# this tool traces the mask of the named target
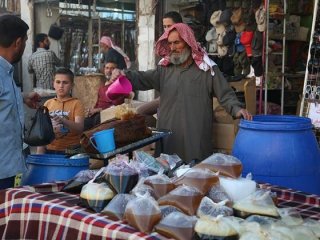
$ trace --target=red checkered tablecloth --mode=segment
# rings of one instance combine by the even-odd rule
[[[140,232],[120,221],[113,221],[104,215],[91,212],[84,208],[77,205],[79,200],[78,195],[61,192],[58,191],[64,186],[64,183],[46,184],[40,186],[32,187],[13,188],[0,191],[0,239],[88,239],[92,240],[99,239],[146,239],[150,240],[167,239],[156,233],[148,235]]]
[[[0,239],[88,239],[92,240],[99,239],[128,239],[132,240],[139,239],[146,239],[150,240],[159,239],[167,239],[156,233],[148,235],[137,231],[123,222],[110,220],[107,216],[92,212],[82,207],[78,206],[79,199],[77,195],[61,192],[60,191],[66,182],[58,182],[53,184],[43,184],[35,186],[26,186],[18,188],[13,188],[0,191]],[[320,196],[309,194],[268,184],[260,184],[260,188],[269,189],[277,194],[279,207],[296,207],[303,217],[320,220]]]
[[[284,187],[276,186],[268,184],[260,184],[261,189],[262,188],[269,189],[277,194],[278,203],[278,207],[293,207],[297,209],[303,218],[310,218],[318,220],[320,220],[320,196],[290,189]]]

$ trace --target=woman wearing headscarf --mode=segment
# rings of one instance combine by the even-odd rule
[[[155,89],[159,91],[161,100],[158,117],[158,129],[169,129],[174,133],[163,140],[163,152],[169,154],[178,154],[187,164],[194,159],[202,160],[211,155],[213,150],[212,142],[213,104],[213,97],[217,97],[221,105],[234,117],[242,117],[251,121],[252,116],[247,110],[243,109],[234,92],[215,63],[209,57],[196,41],[193,31],[188,25],[181,23],[177,23],[170,27],[159,39],[156,44],[156,53],[162,57],[156,69],[145,71],[126,71],[114,70],[112,79],[114,79],[120,74],[125,74],[132,84],[135,90],[144,90]]]
[[[103,57],[104,63],[109,62],[115,62],[117,65],[119,69],[123,69],[130,68],[131,63],[129,58],[120,47],[114,45],[110,37],[104,36],[100,39],[100,46],[102,51],[104,55]]]

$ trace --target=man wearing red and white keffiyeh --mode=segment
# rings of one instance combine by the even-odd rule
[[[159,65],[167,66],[170,62],[170,56],[175,54],[172,52],[175,51],[168,43],[168,39],[169,35],[172,31],[172,30],[176,30],[180,37],[190,48],[186,51],[191,51],[191,56],[194,61],[201,70],[206,71],[210,69],[213,77],[214,75],[213,67],[217,64],[210,59],[205,51],[196,40],[194,36],[193,30],[187,25],[182,23],[178,23],[173,26],[160,37],[156,44],[156,54],[164,58],[159,61]]]
[[[216,97],[222,106],[234,117],[242,117],[248,120],[252,120],[252,116],[247,110],[243,109],[234,92],[215,63],[211,60],[203,49],[197,43],[192,30],[189,26],[183,23],[177,23],[170,27],[159,39],[156,44],[156,53],[162,57],[156,69],[145,71],[122,71],[115,69],[112,74],[112,80],[124,73],[131,82],[134,90],[144,90],[155,89],[159,91],[161,100],[158,115],[158,120],[157,127],[160,129],[169,129],[174,133],[163,140],[163,152],[169,154],[177,154],[183,160],[188,163],[195,159],[202,160],[211,155],[213,151],[212,146],[213,110],[213,97]],[[157,155],[161,149],[157,147]]]

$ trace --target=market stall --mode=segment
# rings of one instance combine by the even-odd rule
[[[151,240],[162,239],[167,239],[156,233],[149,234],[149,235],[139,232],[122,221],[113,221],[104,215],[93,212],[77,205],[79,201],[79,196],[74,194],[65,193],[60,191],[66,182],[58,182],[53,184],[44,184],[31,187],[27,186],[20,188],[7,189],[0,191],[0,235],[2,239],[88,239],[147,239]],[[309,195],[305,193],[266,184],[261,184],[261,188],[266,188],[277,193],[277,197],[279,202],[279,207],[293,207],[297,209],[304,218],[312,218],[320,221],[320,197],[315,195]]]

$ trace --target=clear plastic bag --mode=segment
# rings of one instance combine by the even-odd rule
[[[72,179],[63,187],[61,191],[73,193],[80,193],[83,186],[87,183],[92,179],[93,179],[95,175],[97,172],[97,170],[83,170],[79,172],[78,172],[73,179]]]
[[[162,205],[164,206],[159,206],[162,214],[162,218],[166,217],[168,215],[173,212],[181,212],[181,210],[176,207],[169,205]]]
[[[208,193],[207,196],[216,203],[226,200],[228,201],[228,204],[231,204],[232,200],[231,199],[223,188],[219,183],[211,188]]]
[[[252,194],[245,198],[238,201],[234,203],[233,208],[235,212],[235,215],[242,217],[246,217],[250,215],[255,215],[253,214],[268,216],[275,217],[279,217],[278,210],[274,204],[274,203],[270,195],[270,191],[262,190],[262,189],[256,191]]]
[[[127,160],[123,159],[118,159],[109,163],[105,171],[106,175],[106,179],[110,185],[114,188],[117,193],[128,193],[135,187],[138,182],[139,178],[139,172],[134,162],[128,162]]]
[[[161,165],[166,166],[167,166],[166,168],[167,170],[171,170],[181,165],[183,161],[182,160],[178,155],[174,154],[175,155],[170,155],[162,153],[161,153],[157,160],[160,161]]]
[[[151,186],[153,188],[155,196],[155,199],[157,199],[165,195],[176,187],[174,183],[172,182],[170,178],[163,174],[158,174],[156,175],[150,176],[145,179],[144,184]]]
[[[203,196],[200,191],[196,188],[190,186],[182,185],[181,185],[167,194],[158,199],[159,206],[160,205],[171,205],[176,207],[180,209],[185,213],[189,215],[195,215],[196,212],[200,204],[201,200]]]
[[[255,222],[261,225],[262,226],[269,226],[273,223],[277,221],[278,221],[278,220],[272,217],[257,215],[250,215],[252,216],[248,216],[245,220],[247,222]]]
[[[225,205],[226,201],[225,201],[218,203],[214,203],[210,198],[206,197],[204,197],[201,201],[200,205],[198,208],[197,212],[197,216],[202,219],[209,219],[207,220],[213,219],[220,215],[223,216],[232,216],[233,214],[233,209]]]
[[[190,170],[177,179],[176,178],[175,184],[178,185],[182,185],[182,184],[194,187],[198,189],[203,195],[206,195],[213,186],[219,184],[219,180],[218,175],[209,170],[205,169],[190,169]]]
[[[128,202],[133,199],[135,198],[135,196],[130,194],[117,194],[109,203],[101,212],[101,213],[106,215],[112,219],[117,220],[123,220],[124,213]]]
[[[222,187],[226,192],[233,202],[238,201],[246,197],[255,192],[256,188],[257,185],[255,181],[254,181],[249,178],[237,178],[237,179],[225,177],[220,176],[220,184]]]
[[[166,237],[171,238],[178,240],[191,240],[193,239],[194,231],[194,226],[197,220],[197,218],[193,216],[189,216],[184,214],[180,212],[172,212],[161,220],[160,223],[155,226],[155,230],[162,235]]]
[[[163,166],[161,165],[159,161],[158,161],[153,157],[149,154],[143,151],[134,151],[134,159],[139,162],[143,164],[145,166],[151,171],[154,173],[163,173],[165,170]]]
[[[155,198],[155,194],[154,190],[151,186],[144,184],[145,178],[141,178],[136,186],[132,189],[131,193],[136,196],[139,196],[148,194],[152,197]]]
[[[270,232],[272,233],[276,233],[281,234],[289,239],[298,240],[306,240],[304,239],[313,240],[318,240],[318,239],[312,230],[302,225],[291,226],[287,225],[282,222],[274,222],[270,228]],[[281,240],[286,238],[282,237]]]
[[[85,185],[82,188],[80,195],[80,199],[81,205],[82,205],[95,211],[95,212],[99,212],[104,209],[104,208],[110,201],[114,196],[114,192],[110,189],[106,183],[95,183],[90,181]]]
[[[303,224],[303,220],[300,214],[296,209],[292,207],[287,207],[289,208],[278,208],[278,212],[281,218],[281,221],[287,225],[294,226]]]
[[[124,218],[129,224],[130,225],[134,227],[140,231],[146,233],[150,233],[153,229],[156,224],[161,220],[161,212],[157,202],[151,197],[149,195],[145,195],[143,196],[139,196],[129,201],[126,207],[125,211]]]
[[[242,164],[240,160],[233,156],[220,153],[215,153],[195,166],[193,167],[196,168],[201,168],[208,169],[215,172],[219,172],[219,174],[228,177],[234,178],[238,178],[241,176],[242,170]]]
[[[238,239],[238,233],[234,227],[228,223],[230,222],[228,220],[227,222],[225,217],[220,216],[216,218],[211,220],[203,219],[198,219],[195,226],[195,231],[201,239]]]
[[[320,239],[320,221],[318,221],[313,219],[307,218],[309,219],[304,219],[303,226],[304,226],[310,229],[316,236],[317,237]]]

